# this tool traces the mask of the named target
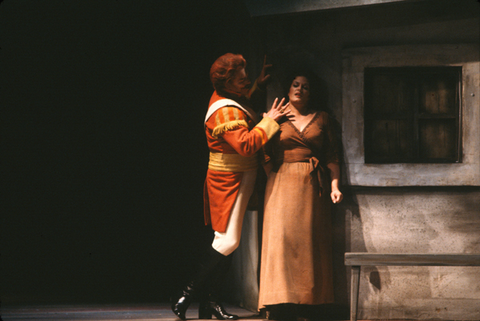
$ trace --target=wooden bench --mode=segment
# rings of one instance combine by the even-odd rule
[[[350,321],[357,321],[357,316],[360,275],[361,266],[480,266],[480,254],[394,254],[372,253],[345,253],[345,265],[352,267],[351,276],[351,291],[350,314]]]

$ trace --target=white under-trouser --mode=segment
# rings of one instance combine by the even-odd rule
[[[226,256],[232,253],[238,246],[240,242],[242,226],[244,217],[250,197],[253,193],[257,170],[251,170],[243,173],[241,182],[239,187],[239,191],[235,200],[225,232],[219,232],[215,231],[212,246],[218,252]]]

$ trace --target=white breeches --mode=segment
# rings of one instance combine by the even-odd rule
[[[243,221],[249,200],[253,192],[257,171],[257,170],[243,172],[242,180],[239,187],[239,191],[231,212],[226,231],[222,233],[215,231],[212,246],[218,252],[226,256],[230,254],[239,246],[241,235]]]

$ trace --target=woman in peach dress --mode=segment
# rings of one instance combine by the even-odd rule
[[[266,149],[268,178],[265,197],[259,300],[259,309],[266,309],[268,319],[281,320],[295,319],[310,307],[334,302],[333,285],[331,203],[339,203],[343,197],[339,189],[339,179],[340,175],[338,149],[330,118],[325,111],[316,111],[310,106],[311,96],[311,83],[305,75],[297,75],[291,83],[288,94],[290,114],[280,124],[280,130],[272,139]]]

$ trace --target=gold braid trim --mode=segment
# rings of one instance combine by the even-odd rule
[[[246,127],[248,130],[249,126],[245,120],[233,120],[235,121],[230,121],[219,125],[214,128],[212,132],[212,136],[215,138],[218,138],[218,136],[230,130],[233,130],[238,128],[242,126]]]

